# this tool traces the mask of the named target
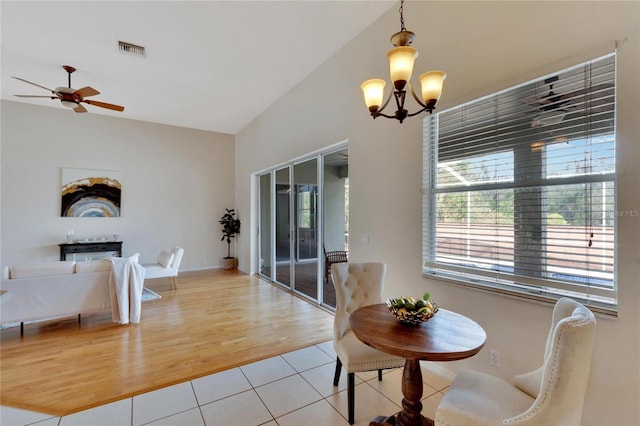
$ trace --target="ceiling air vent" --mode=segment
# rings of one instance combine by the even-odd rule
[[[133,56],[144,58],[146,55],[144,47],[121,41],[118,41],[118,48],[121,53]]]

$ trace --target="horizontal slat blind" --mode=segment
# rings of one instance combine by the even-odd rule
[[[615,210],[615,53],[441,112],[425,119],[424,134],[424,156],[423,245],[425,272],[438,274],[470,283],[524,294],[555,298],[568,295],[605,310],[615,310],[617,305],[614,262]]]

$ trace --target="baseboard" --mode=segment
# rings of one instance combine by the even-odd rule
[[[438,375],[447,379],[452,382],[456,375],[455,372],[444,367],[436,363],[432,362],[425,362],[420,365],[422,366]]]

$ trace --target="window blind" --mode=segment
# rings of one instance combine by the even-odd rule
[[[610,54],[425,118],[424,126],[423,255],[425,272],[473,285],[534,298],[554,299],[564,296],[574,297],[593,307],[615,311],[617,304],[615,276],[615,54]]]

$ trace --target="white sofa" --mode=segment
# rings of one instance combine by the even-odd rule
[[[4,291],[0,313],[0,324],[5,325],[38,321],[77,315],[111,311],[111,301],[109,287],[109,281],[111,273],[111,262],[102,260],[84,262],[66,261],[44,262],[38,264],[4,267],[0,289]]]

